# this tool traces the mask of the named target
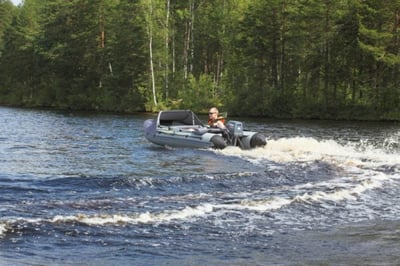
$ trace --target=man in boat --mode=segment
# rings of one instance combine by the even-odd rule
[[[225,124],[225,118],[219,115],[219,112],[217,108],[215,107],[211,107],[208,114],[209,115],[208,124],[211,127],[215,128],[226,129]]]

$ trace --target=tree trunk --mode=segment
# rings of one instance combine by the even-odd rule
[[[164,72],[165,70],[164,77],[164,83],[165,81],[164,88],[164,99],[167,99],[168,97],[169,91],[169,81],[168,77],[169,73],[169,27],[170,7],[170,0],[166,0],[166,14],[165,33],[165,67]]]
[[[185,37],[184,44],[184,49],[183,53],[184,59],[184,80],[187,80],[188,76],[188,74],[192,72],[193,69],[192,60],[194,56],[194,51],[193,44],[194,40],[193,35],[194,10],[194,0],[190,0],[189,3],[189,11],[190,13],[189,18],[187,18]]]
[[[150,69],[151,75],[151,82],[153,98],[153,102],[156,107],[158,106],[156,94],[155,81],[154,69],[153,60],[152,41],[153,41],[152,24],[152,15],[153,9],[152,4],[152,0],[149,0],[148,21],[147,20],[148,25],[149,47]]]

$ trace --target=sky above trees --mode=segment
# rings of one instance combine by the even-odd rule
[[[17,6],[18,5],[23,1],[21,0],[12,0],[12,3]]]

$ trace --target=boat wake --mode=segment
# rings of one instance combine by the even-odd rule
[[[333,140],[317,140],[313,138],[301,137],[296,137],[292,138],[283,138],[275,140],[268,140],[268,144],[264,147],[251,150],[241,150],[232,146],[216,152],[227,156],[237,156],[255,163],[261,163],[268,161],[283,163],[322,161],[348,167],[349,166],[361,167],[364,166],[374,167],[383,164],[390,164],[398,167],[400,163],[400,156],[398,156],[400,152],[393,149],[393,139],[386,142],[391,144],[384,146],[387,148],[377,148],[371,145],[366,142],[341,144]]]
[[[142,212],[138,209],[109,213],[71,212],[67,215],[57,215],[47,218],[0,218],[0,236],[29,227],[36,227],[40,224],[75,224],[93,226],[110,226],[178,224],[195,222],[201,220],[213,221],[214,226],[229,227],[236,223],[235,227],[252,228],[248,223],[258,220],[265,220],[266,215],[271,215],[272,223],[301,223],[306,225],[310,220],[328,224],[335,214],[343,221],[351,222],[383,215],[376,212],[376,205],[384,204],[379,197],[368,193],[394,185],[399,187],[400,173],[400,156],[392,151],[358,143],[342,144],[332,140],[317,140],[313,138],[297,137],[269,140],[266,147],[247,150],[231,147],[214,152],[226,156],[236,156],[266,168],[265,172],[278,177],[293,167],[311,167],[319,177],[302,182],[264,186],[259,186],[255,189],[208,191],[196,194],[170,195],[170,199],[160,200],[160,196],[141,198],[135,198],[136,205],[149,206],[159,204],[159,202],[171,202],[172,205],[144,208]],[[384,215],[393,218],[398,211],[395,205],[390,211],[388,206]],[[320,171],[316,166],[323,164],[332,165],[327,171]],[[201,182],[213,181],[213,178],[206,178]],[[230,179],[241,177],[229,175]],[[262,176],[254,177],[247,178],[266,178]],[[329,215],[322,214],[329,211]],[[342,206],[344,210],[337,206]]]
[[[63,224],[74,224],[92,226],[115,226],[138,225],[149,225],[153,226],[188,223],[206,219],[225,227],[227,223],[235,223],[223,217],[234,215],[238,221],[250,216],[254,219],[263,219],[266,214],[273,215],[279,215],[280,209],[285,208],[285,212],[299,205],[306,206],[318,206],[323,209],[330,209],[334,208],[343,201],[347,204],[358,201],[366,191],[382,187],[389,179],[383,175],[372,178],[365,178],[357,182],[345,178],[328,182],[311,183],[295,186],[282,186],[277,192],[267,188],[256,190],[251,193],[218,193],[218,195],[192,195],[201,201],[196,205],[191,204],[175,209],[129,213],[117,213],[113,214],[107,213],[89,214],[79,213],[72,215],[57,215],[51,218],[27,218],[9,219],[0,221],[0,237],[8,232],[15,232],[29,228],[34,231],[38,231],[40,226],[44,224],[58,225]],[[217,196],[223,200],[216,200]]]

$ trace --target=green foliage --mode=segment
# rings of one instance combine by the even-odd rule
[[[197,79],[191,74],[188,79],[188,83],[185,89],[181,91],[179,95],[179,99],[183,99],[180,102],[179,107],[183,109],[191,109],[197,111],[204,111],[204,109],[213,106],[218,106],[221,104],[218,100],[218,98],[214,96],[215,91],[214,84],[211,77],[208,75],[203,74]]]
[[[133,1],[111,0],[48,0],[25,0],[23,5],[16,7],[7,0],[0,0],[0,104],[127,112],[144,111],[155,111],[172,108],[192,109],[201,113],[215,105],[233,115],[263,116],[284,118],[379,119],[400,120],[400,90],[400,2],[396,0],[381,1],[340,0],[336,1],[316,0],[285,1],[271,0],[254,1],[248,0],[200,1],[142,0]]]
[[[3,46],[2,38],[4,33],[10,24],[12,20],[12,16],[15,11],[14,12],[15,9],[11,1],[7,0],[0,0],[0,48],[4,47]]]

